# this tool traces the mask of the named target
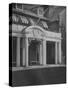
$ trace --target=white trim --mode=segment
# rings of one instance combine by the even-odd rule
[[[13,33],[9,35],[15,36],[24,37],[31,37],[35,38],[34,37],[32,34],[28,34],[29,32],[30,30],[30,33],[32,29],[35,28],[36,28],[43,32],[44,36],[35,37],[36,38],[44,38],[56,40],[61,40],[62,38],[61,37],[61,33],[58,33],[45,30],[47,29],[40,28],[42,27],[35,25],[33,25],[26,28],[24,30],[22,25],[21,27],[20,30],[21,28],[20,32],[11,32]],[[25,30],[25,34],[24,32]],[[15,29],[16,31],[16,28]],[[18,29],[18,28],[17,27],[17,29]],[[33,36],[31,36],[31,35],[32,35]]]
[[[56,39],[58,38],[54,39],[56,38],[48,38],[50,37],[46,38],[46,41],[51,41],[58,42],[62,39]]]
[[[51,38],[57,40],[55,39],[61,40],[62,38],[61,37],[61,33],[58,33],[45,30],[47,29],[40,28],[42,27],[35,25],[34,25],[27,27],[25,30],[25,32],[27,32],[33,29],[33,28],[37,28],[38,29],[44,33],[44,36],[39,36],[39,38]],[[34,36],[31,36],[31,33],[30,35],[28,34],[25,36],[32,37]],[[38,37],[37,36],[37,38],[38,38]]]
[[[27,27],[25,30],[27,31],[33,28],[37,28],[41,30],[43,32],[45,32],[44,29],[39,26],[35,25],[34,25]]]

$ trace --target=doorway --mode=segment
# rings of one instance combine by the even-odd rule
[[[32,65],[39,65],[40,63],[40,41],[36,40],[31,40],[30,44],[29,45],[29,63],[30,67]]]
[[[47,41],[46,44],[46,54],[47,60],[47,64],[55,64],[55,42],[49,41]]]

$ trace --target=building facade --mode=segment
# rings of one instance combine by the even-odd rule
[[[53,20],[53,18],[51,21],[50,17],[45,17],[45,14],[49,15],[48,14],[50,14],[49,9],[50,8],[51,10],[51,7],[47,6],[43,6],[45,7],[38,5],[28,5],[24,4],[26,5],[18,4],[13,4],[12,7],[12,16],[11,14],[9,20],[10,20],[9,24],[10,22],[10,37],[12,37],[12,62],[9,63],[12,63],[12,69],[13,71],[18,70],[29,68],[37,68],[37,67],[39,68],[53,66],[53,67],[60,66],[65,66],[65,64],[62,60],[62,51],[61,44],[62,38],[62,34],[59,28],[59,20],[57,19]],[[49,13],[47,14],[47,12],[48,10]],[[54,18],[58,18],[56,17],[58,16],[54,17]],[[55,6],[54,10],[56,8]],[[52,12],[53,14],[53,11]]]

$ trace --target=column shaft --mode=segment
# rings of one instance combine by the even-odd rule
[[[46,65],[46,40],[43,40],[43,65]]]
[[[25,56],[26,60],[26,67],[28,67],[28,38],[25,38],[25,43],[26,49],[25,47],[26,58]]]
[[[55,64],[57,64],[57,42],[55,42]]]
[[[59,63],[61,64],[62,63],[61,60],[61,40],[59,43]]]
[[[42,64],[42,45],[40,43],[40,48],[39,46],[40,50],[40,53],[39,51],[40,55],[39,54],[40,58],[39,56],[40,61],[40,64]]]
[[[25,56],[26,58],[25,53],[25,39],[24,37],[22,41],[23,45],[22,54],[22,65],[25,66],[25,59],[26,61]]]

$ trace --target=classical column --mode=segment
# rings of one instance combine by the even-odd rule
[[[40,64],[42,64],[42,44],[39,45],[40,51],[39,53],[41,54],[39,54]]]
[[[61,60],[61,41],[59,41],[59,63],[61,64],[62,63]]]
[[[57,52],[57,42],[55,42],[55,64],[57,64],[57,55],[58,57]]]
[[[22,41],[23,45],[22,54],[22,65],[25,66],[25,56],[26,58],[25,53],[25,39],[24,37]]]
[[[20,66],[20,37],[18,37],[17,40],[17,60],[16,65],[19,66]]]
[[[25,41],[25,50],[26,58],[25,56],[26,60],[26,67],[28,67],[28,38],[26,36]]]
[[[43,65],[46,65],[46,40],[44,38],[43,43]]]

